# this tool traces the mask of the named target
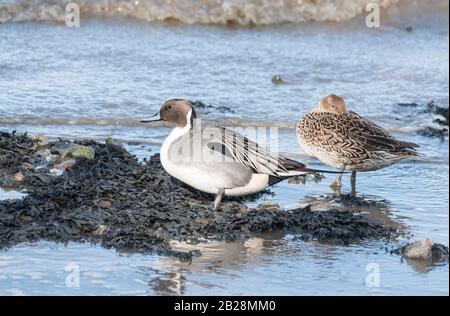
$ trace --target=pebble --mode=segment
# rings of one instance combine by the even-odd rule
[[[58,169],[67,169],[72,167],[76,164],[76,160],[72,159],[71,160],[67,160],[62,162],[62,163],[55,165],[54,167]]]
[[[275,75],[274,77],[273,75],[271,82],[272,80],[272,83],[276,84],[280,84],[284,83],[284,81],[281,76],[277,75]]]
[[[14,175],[14,180],[17,182],[23,182],[25,179],[25,177],[23,173],[19,172]]]

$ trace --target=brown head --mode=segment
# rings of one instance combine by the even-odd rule
[[[165,121],[171,123],[175,123],[177,127],[185,127],[188,123],[192,123],[191,121],[196,118],[196,114],[192,104],[190,101],[182,99],[172,99],[165,102],[161,108],[159,112],[160,118],[155,120],[149,120],[141,121],[142,123],[146,123],[156,121]]]
[[[342,98],[334,94],[332,94],[320,100],[318,107],[313,111],[318,112],[325,112],[337,114],[339,115],[347,112],[347,110],[345,102]]]

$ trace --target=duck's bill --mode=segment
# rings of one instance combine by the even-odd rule
[[[163,120],[159,117],[159,113],[154,114],[151,118],[143,120],[140,120],[141,123],[148,123],[161,121]],[[157,118],[154,118],[155,117]]]

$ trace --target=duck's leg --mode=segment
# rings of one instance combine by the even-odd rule
[[[213,209],[214,211],[218,211],[220,207],[221,201],[225,192],[225,189],[221,188],[218,192],[215,199],[214,203],[214,207]]]
[[[330,184],[330,186],[333,190],[337,192],[338,196],[340,194],[340,190],[342,186],[342,175],[345,169],[345,165],[342,165],[339,170],[340,174],[339,174],[334,182]]]
[[[352,197],[356,197],[356,171],[353,171],[351,175],[351,195]]]

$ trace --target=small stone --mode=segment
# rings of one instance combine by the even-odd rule
[[[32,217],[30,216],[24,215],[19,216],[19,221],[24,222],[28,222],[32,221]]]
[[[23,173],[19,172],[14,175],[14,180],[17,182],[23,182],[25,179],[25,177]]]
[[[112,204],[111,201],[107,200],[100,200],[96,203],[99,207],[104,208],[110,208]]]
[[[110,136],[108,136],[105,140],[106,143],[109,144],[117,146],[123,149],[124,149],[124,148],[123,144],[119,141],[114,139]]]
[[[97,228],[93,233],[93,235],[98,236],[103,236],[107,231],[109,229],[108,226],[102,224],[97,227]]]
[[[84,146],[76,144],[74,148],[71,152],[71,156],[75,158],[80,157],[85,158],[91,160],[95,157],[95,151],[92,147]]]
[[[424,260],[428,260],[432,258],[432,247],[433,243],[430,239],[426,239],[421,241],[417,241],[411,244],[407,245],[404,249],[403,254],[405,258],[411,259]]]
[[[72,167],[76,164],[76,160],[70,159],[72,160],[67,160],[62,162],[62,163],[55,165],[54,167],[58,169],[67,169]]]
[[[54,176],[61,176],[63,174],[64,170],[55,168],[53,168],[49,170],[50,174]]]
[[[28,170],[28,169],[32,169],[33,167],[33,165],[29,163],[25,162],[24,161],[21,165],[22,168]]]
[[[272,77],[272,83],[276,84],[280,84],[284,83],[284,80],[280,77],[282,76],[276,75]]]
[[[63,159],[67,157],[78,158],[85,158],[90,160],[94,158],[95,156],[95,152],[94,148],[77,144],[71,143],[58,143],[52,147],[52,153],[58,155]]]
[[[202,224],[206,224],[212,219],[208,218],[202,217],[197,217],[193,220],[197,223]]]
[[[238,210],[239,212],[243,214],[248,212],[248,208],[244,205],[239,205]]]
[[[266,200],[261,204],[264,206],[268,206],[279,207],[279,204],[271,200]]]
[[[266,200],[261,204],[257,206],[257,209],[280,209],[279,204],[270,200]]]
[[[41,134],[38,134],[34,136],[34,140],[36,140],[38,145],[38,147],[44,146],[49,144],[49,143],[48,139],[45,136]]]
[[[43,157],[47,157],[51,156],[51,153],[49,149],[44,149],[46,150],[40,150],[36,152],[37,155]]]

